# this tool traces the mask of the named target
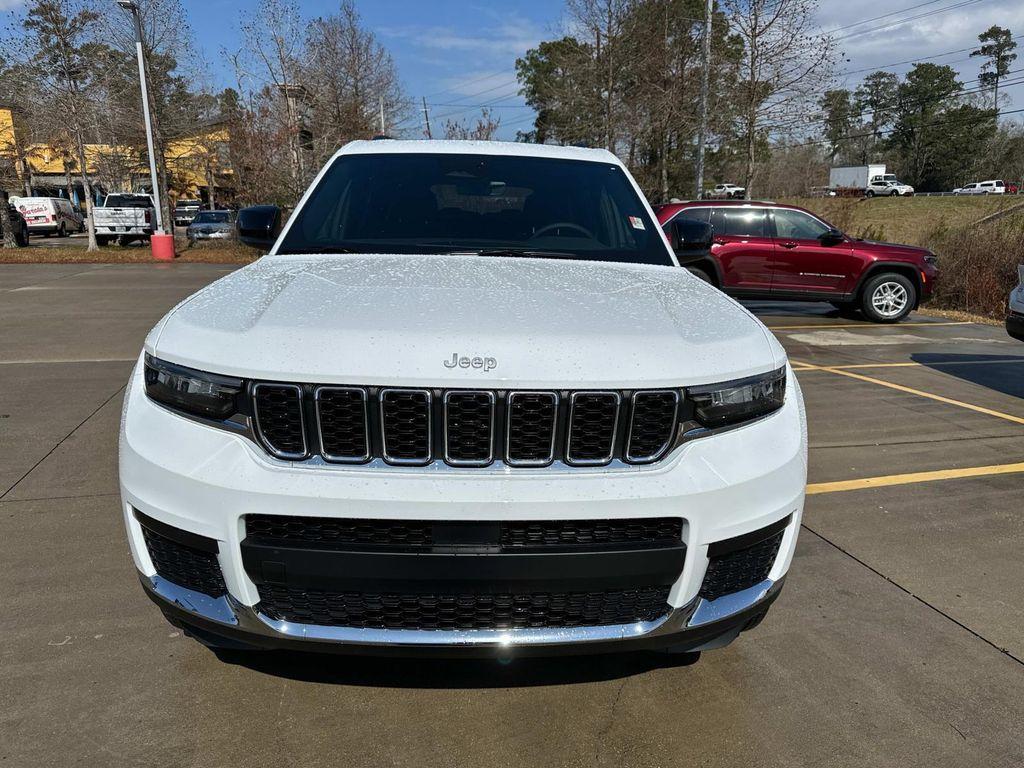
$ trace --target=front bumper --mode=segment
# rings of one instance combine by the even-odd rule
[[[462,469],[338,466],[296,466],[273,459],[245,437],[193,422],[153,404],[144,395],[140,365],[127,388],[120,446],[122,504],[132,555],[146,591],[177,624],[260,647],[295,647],[373,652],[386,648],[461,653],[550,653],[559,650],[608,650],[679,645],[696,650],[727,642],[760,617],[777,595],[792,558],[803,506],[806,475],[806,431],[799,385],[794,379],[786,405],[773,416],[743,428],[688,443],[657,465],[603,470]],[[650,621],[575,627],[498,629],[379,629],[321,625],[275,619],[262,609],[258,572],[246,564],[246,516],[256,514],[392,520],[479,521],[622,519],[674,516],[682,519],[684,559],[669,590],[664,614]],[[136,511],[146,518],[214,541],[227,594],[214,598],[161,578],[151,558]],[[786,521],[777,553],[760,583],[710,600],[699,596],[709,565],[709,547],[780,523]]]
[[[191,230],[186,232],[186,238],[192,241],[201,240],[216,240],[227,239],[231,237],[231,231],[219,231],[211,232],[193,231]]]
[[[1024,314],[1015,312],[1011,312],[1007,317],[1005,323],[1007,333],[1012,337],[1018,340],[1024,341]]]

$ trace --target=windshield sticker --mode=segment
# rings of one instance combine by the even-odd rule
[[[634,216],[629,216],[628,218],[631,225],[634,229],[642,230],[646,229],[643,221],[640,217]]]

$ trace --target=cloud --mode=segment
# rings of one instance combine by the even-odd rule
[[[384,27],[379,30],[381,35],[403,40],[429,51],[462,52],[482,53],[492,58],[522,55],[528,49],[537,45],[546,36],[544,30],[527,19],[509,14],[496,18],[490,18],[488,23],[471,25],[472,31],[464,31],[451,26],[424,27],[420,26],[398,27]]]

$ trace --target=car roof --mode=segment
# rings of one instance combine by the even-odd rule
[[[817,214],[799,206],[768,201],[734,200],[692,200],[676,203],[663,203],[652,206],[661,219],[673,216],[680,211],[688,208],[707,207],[719,207],[778,208],[799,211],[820,218]],[[668,216],[662,217],[664,211]]]
[[[621,162],[614,154],[603,149],[514,142],[453,140],[357,140],[343,146],[334,156],[358,154],[396,154],[400,153],[419,154],[466,154],[566,159],[610,163],[621,166]]]

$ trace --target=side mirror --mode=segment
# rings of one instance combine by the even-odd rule
[[[281,231],[282,217],[282,211],[278,206],[270,205],[258,205],[239,210],[235,225],[238,240],[242,243],[253,248],[266,249],[273,245]]]
[[[693,252],[706,251],[711,248],[713,240],[713,228],[710,223],[688,219],[678,219],[672,223],[670,240],[673,250],[677,252]]]
[[[838,243],[845,240],[845,234],[840,230],[833,227],[821,235],[820,239],[824,243]]]

